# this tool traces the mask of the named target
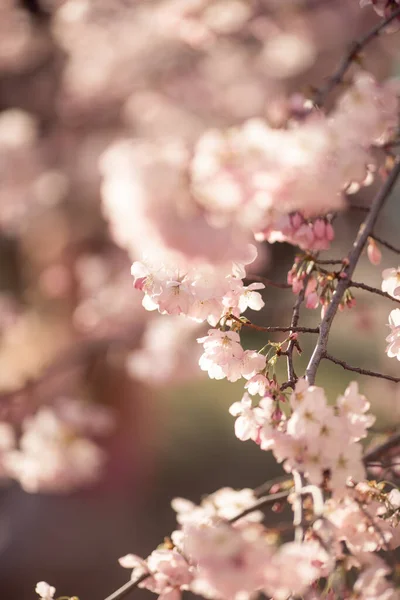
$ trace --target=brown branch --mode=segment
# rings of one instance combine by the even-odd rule
[[[242,320],[234,315],[231,314],[227,316],[227,320],[231,319],[239,323],[244,326],[254,329],[261,332],[289,332],[312,333],[319,333],[319,328],[296,327],[288,326],[284,327],[278,326],[259,326],[254,324],[247,320]]]
[[[297,378],[294,367],[293,354],[295,348],[300,349],[297,339],[291,339],[287,347],[286,353],[287,359],[287,373],[288,381],[281,386],[281,389],[285,389],[288,387],[294,388]],[[300,309],[305,297],[305,292],[310,275],[308,275],[303,283],[303,287],[298,296],[293,308],[290,330],[291,333],[295,333],[298,329],[298,323],[300,315]]]
[[[367,212],[370,210],[370,206],[359,205],[355,204],[349,204],[348,207],[350,209],[359,210],[357,211]],[[372,237],[374,236],[369,236]]]
[[[230,523],[233,523],[250,514],[265,507],[287,498],[293,490],[285,490],[274,494],[272,494],[261,499],[256,503],[240,512],[239,514],[229,520]]]
[[[314,384],[317,370],[320,363],[326,352],[331,325],[336,314],[343,297],[351,282],[351,278],[368,239],[375,225],[381,210],[387,198],[390,194],[400,174],[400,161],[397,157],[394,167],[376,196],[366,217],[360,228],[356,239],[351,250],[347,256],[348,262],[343,271],[344,277],[340,279],[334,292],[330,303],[321,322],[319,335],[317,343],[308,365],[306,372],[306,376],[310,385]]]
[[[275,282],[269,279],[262,276],[255,275],[249,274],[251,275],[246,276],[246,279],[251,281],[260,282],[266,285],[267,286],[274,287],[280,289],[291,289],[291,285],[287,283],[283,283]]]
[[[384,379],[398,383],[400,382],[400,377],[395,377],[378,372],[376,372],[358,367],[354,367],[348,364],[344,361],[337,358],[331,355],[326,352],[322,353],[322,358],[330,361],[340,366],[344,369],[350,371],[355,372],[359,374],[379,378]]]
[[[379,237],[374,234],[373,233],[370,237],[374,239],[374,240],[390,250],[398,254],[400,254],[400,248],[398,248],[394,246],[388,242]]]
[[[343,82],[344,75],[345,75],[352,64],[359,56],[362,50],[373,40],[394,20],[400,16],[400,7],[395,10],[386,18],[380,22],[362,37],[351,45],[349,52],[347,54],[342,60],[334,74],[330,77],[324,85],[317,89],[314,95],[313,101],[316,106],[320,106],[325,102],[326,98],[334,88]]]
[[[394,448],[399,447],[400,449],[400,432],[397,432],[392,436],[385,442],[374,448],[366,452],[363,457],[364,464],[368,464],[370,462],[375,461],[379,459],[390,451]]]
[[[343,264],[343,259],[334,260],[328,259],[319,259],[314,261],[317,264],[334,265]]]
[[[394,302],[400,303],[400,299],[398,299],[383,291],[378,288],[372,287],[366,284],[358,282],[350,281],[350,283],[349,287],[352,287],[362,289],[366,291],[370,292],[388,299]]]

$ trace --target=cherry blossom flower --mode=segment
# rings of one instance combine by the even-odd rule
[[[261,373],[258,373],[249,379],[245,385],[245,389],[247,390],[250,395],[254,395],[258,394],[263,397],[263,396],[267,395],[268,390],[272,388],[276,388],[273,383],[266,376]]]
[[[208,372],[210,378],[217,379],[222,379],[226,377],[228,380],[233,382],[243,377],[250,379],[257,372],[263,370],[266,364],[266,357],[251,350],[244,350],[240,343],[240,337],[238,333],[234,331],[223,331],[215,329],[210,329],[207,336],[196,340],[204,345],[204,352],[200,358],[199,363],[201,369]]]
[[[181,498],[174,498],[171,503],[172,508],[177,514],[177,522],[181,525],[188,523],[199,523],[206,522],[210,519],[216,517],[224,519],[230,519],[236,516],[246,509],[254,505],[258,501],[253,489],[247,488],[236,490],[228,487],[224,487],[209,495],[204,498],[199,506],[188,500]],[[253,511],[238,521],[239,524],[242,520],[260,522],[263,518],[263,514],[259,511]]]
[[[302,543],[294,542],[283,544],[274,555],[270,563],[266,565],[265,574],[265,581],[264,588],[267,594],[279,600],[284,600],[289,596],[301,596],[309,587],[313,582],[322,576],[326,576],[334,566],[334,562],[328,554],[318,543],[314,542]]]
[[[382,290],[395,298],[400,298],[400,267],[396,268],[391,268],[385,269],[382,273],[382,279],[383,277],[382,286]]]
[[[252,401],[249,395],[245,393],[240,402],[234,402],[229,409],[230,414],[236,417],[235,426],[235,436],[242,441],[253,439],[254,442],[257,439],[260,427],[263,423],[255,409],[252,408]]]
[[[4,455],[3,463],[8,475],[18,480],[25,491],[32,493],[40,491],[47,492],[66,492],[77,487],[90,484],[97,479],[104,464],[105,458],[104,453],[98,445],[85,436],[85,428],[87,431],[86,413],[82,419],[67,413],[65,420],[50,407],[42,407],[34,416],[26,419],[23,424],[23,433],[19,443],[19,448],[11,450]],[[100,423],[95,435],[105,434],[104,423]],[[95,425],[90,422],[90,429]]]
[[[208,588],[214,590],[214,594],[227,599],[234,597],[240,593],[250,593],[261,587],[263,580],[263,571],[272,555],[273,549],[265,540],[258,524],[250,524],[239,528],[222,521],[200,525],[184,525],[184,551],[196,565],[199,579],[205,581]]]
[[[391,333],[385,338],[388,343],[386,350],[387,355],[391,358],[395,357],[400,361],[400,309],[395,309],[390,312],[389,318],[389,325],[391,329]]]
[[[53,600],[56,589],[48,584],[48,583],[42,581],[42,582],[37,583],[35,590],[38,595],[40,596],[40,600]]]
[[[159,595],[160,600],[178,600],[181,596],[181,591],[186,590],[193,579],[192,570],[184,557],[176,549],[165,549],[154,550],[144,562],[141,558],[131,554],[121,558],[119,561],[122,567],[133,569],[131,578],[135,580],[144,574],[149,572],[149,577],[139,584],[139,587],[147,589]]]

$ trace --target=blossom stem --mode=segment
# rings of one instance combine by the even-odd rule
[[[286,490],[273,494],[262,498],[256,503],[240,512],[239,514],[229,520],[230,523],[233,523],[253,512],[287,498],[293,490]]]
[[[357,367],[352,366],[348,364],[344,361],[333,356],[326,352],[323,352],[322,358],[330,361],[342,367],[343,369],[354,372],[364,375],[379,378],[384,379],[398,383],[400,382],[400,377],[396,377],[378,372],[373,371]]]
[[[300,348],[297,339],[292,338],[289,343],[286,350],[287,362],[287,374],[288,380],[285,386],[294,388],[294,386],[297,380],[297,376],[294,369],[293,354],[295,348]],[[303,287],[300,291],[293,308],[290,330],[291,333],[295,333],[298,329],[298,323],[300,315],[300,309],[305,297],[305,291],[311,274],[308,275],[303,283]]]
[[[254,275],[250,274],[245,278],[252,281],[260,282],[266,285],[267,286],[274,287],[280,289],[291,289],[292,287],[290,284],[286,283],[275,282],[269,279],[262,276]]]
[[[289,326],[285,327],[277,326],[259,326],[254,324],[249,321],[245,321],[231,314],[226,318],[231,319],[247,327],[263,332],[288,332],[311,333],[319,333],[319,328],[297,327]]]
[[[379,459],[383,456],[388,452],[394,448],[400,447],[400,432],[397,432],[390,437],[387,441],[365,453],[363,457],[364,464],[367,464],[371,462]]]
[[[351,250],[348,255],[348,262],[343,271],[344,276],[340,279],[334,292],[331,301],[321,322],[318,340],[308,365],[306,372],[306,377],[310,385],[314,385],[317,370],[322,359],[326,353],[327,345],[331,326],[344,294],[351,283],[351,279],[360,257],[370,235],[375,225],[381,210],[387,198],[390,194],[400,174],[400,161],[397,157],[393,168],[383,185],[376,196],[366,217],[360,228],[356,239]]]
[[[378,288],[372,287],[366,284],[358,282],[350,281],[350,283],[349,287],[352,287],[362,289],[371,293],[373,293],[379,295],[388,299],[394,302],[400,303],[400,299],[398,299],[383,291]]]
[[[400,7],[395,10],[387,17],[381,21],[363,36],[352,44],[347,54],[342,60],[334,74],[328,79],[324,85],[317,89],[314,94],[313,101],[316,106],[320,106],[325,102],[326,98],[336,86],[342,83],[345,75],[352,64],[357,58],[362,50],[372,41],[394,20],[400,16]]]
[[[135,580],[131,580],[112,593],[112,594],[106,597],[105,600],[120,600],[126,596],[129,593],[139,586],[139,584],[150,576],[148,573],[145,573]]]

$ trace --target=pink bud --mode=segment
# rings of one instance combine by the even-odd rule
[[[313,292],[307,296],[306,303],[306,307],[310,309],[314,309],[318,308],[319,304],[319,297],[317,293]]]
[[[291,216],[291,223],[293,228],[296,229],[297,229],[303,224],[304,220],[300,213],[297,212]]]
[[[369,260],[372,265],[378,265],[381,263],[382,255],[380,250],[378,246],[373,238],[368,238],[367,254]]]
[[[321,239],[325,237],[326,233],[326,226],[324,220],[319,218],[315,220],[313,227],[313,231],[316,238]]]
[[[329,241],[333,241],[335,237],[335,233],[333,227],[330,223],[327,223],[326,226],[326,234],[325,232],[326,237]]]

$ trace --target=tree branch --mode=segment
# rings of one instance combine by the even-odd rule
[[[120,600],[126,596],[129,593],[139,586],[139,584],[146,580],[150,576],[147,572],[135,580],[131,580],[112,593],[112,594],[106,597],[105,600]]]
[[[349,365],[344,361],[337,358],[331,355],[324,351],[322,358],[330,361],[342,367],[343,369],[354,372],[364,375],[379,378],[384,379],[398,383],[400,382],[400,377],[394,377],[390,375],[386,375],[379,372],[376,372],[361,368]]]
[[[400,16],[400,7],[395,10],[387,17],[380,22],[362,37],[351,45],[349,52],[347,54],[342,60],[334,74],[330,77],[324,85],[317,89],[314,94],[313,101],[316,106],[320,106],[325,102],[326,98],[334,88],[343,82],[344,75],[346,74],[351,65],[357,58],[362,50],[374,39],[394,20]]]
[[[254,275],[250,274],[244,278],[251,281],[260,282],[268,286],[273,287],[281,289],[291,289],[291,285],[287,283],[283,283],[275,282],[269,279],[262,276]]]
[[[295,348],[300,348],[297,339],[291,339],[287,347],[286,353],[287,359],[287,375],[288,379],[284,387],[292,387],[293,389],[297,380],[297,376],[294,369],[293,354]],[[303,287],[298,296],[293,308],[290,330],[291,333],[295,333],[299,329],[298,324],[300,313],[300,307],[304,300],[306,287],[310,276],[309,275],[303,283]],[[284,389],[281,385],[281,389]]]
[[[256,503],[240,512],[239,514],[229,520],[230,523],[233,523],[248,515],[249,514],[267,506],[274,504],[280,500],[286,499],[292,492],[291,488],[290,490],[285,490],[262,498]]]
[[[368,464],[370,462],[375,461],[379,459],[388,452],[394,448],[400,447],[400,432],[397,432],[392,436],[385,442],[378,446],[366,452],[363,457],[364,464]]]
[[[244,326],[254,329],[261,332],[289,332],[312,333],[319,333],[319,328],[296,327],[288,326],[284,327],[276,326],[259,326],[254,324],[247,320],[245,321],[231,314],[227,318],[228,320],[231,319],[239,323]]]
[[[351,278],[353,274],[359,259],[369,237],[375,225],[380,212],[387,198],[391,192],[400,174],[400,160],[397,158],[394,166],[383,185],[379,191],[372,204],[370,210],[360,228],[352,249],[348,255],[348,262],[343,271],[344,277],[340,279],[324,317],[321,322],[319,337],[306,371],[306,377],[310,385],[314,384],[317,370],[321,360],[326,352],[327,344],[331,326],[344,294],[351,282]]]
[[[369,292],[374,294],[379,295],[390,300],[394,302],[400,303],[400,299],[398,299],[383,291],[378,288],[372,287],[366,284],[358,282],[350,281],[350,283],[349,287],[357,288],[362,289]]]

